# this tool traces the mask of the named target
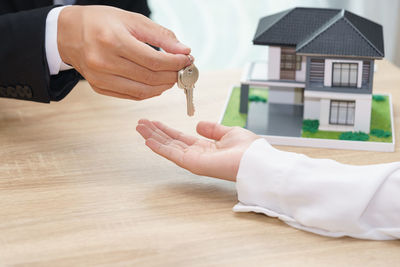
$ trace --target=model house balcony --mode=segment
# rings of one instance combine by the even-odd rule
[[[294,79],[281,79],[280,75],[276,69],[280,69],[276,67],[279,66],[279,62],[274,68],[271,65],[273,64],[266,61],[256,61],[247,64],[243,72],[241,79],[241,84],[257,87],[292,87],[305,88],[305,71],[304,72],[304,76],[298,74],[298,79],[296,79],[296,73],[294,73]],[[305,69],[305,62],[302,64],[304,68]]]

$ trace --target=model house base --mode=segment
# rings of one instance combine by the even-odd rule
[[[391,96],[387,95],[390,108],[389,116],[391,133],[392,134],[390,142],[360,141],[356,141],[318,138],[302,137],[303,109],[303,105],[274,104],[268,103],[268,98],[265,103],[261,101],[249,101],[249,108],[247,116],[238,112],[240,93],[239,87],[233,87],[223,109],[219,122],[220,123],[227,126],[239,126],[248,129],[265,138],[270,144],[275,145],[310,147],[334,149],[355,150],[389,152],[395,152],[395,138],[393,114]],[[258,87],[262,90],[258,91],[265,91],[264,95],[269,95],[268,89],[262,86],[251,86],[253,90]]]

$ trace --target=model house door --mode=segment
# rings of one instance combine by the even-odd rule
[[[295,95],[295,99],[294,103],[297,104],[303,104],[304,102],[304,88],[296,88],[294,89]]]
[[[295,80],[296,76],[296,58],[295,48],[293,47],[281,47],[281,52],[280,73],[280,79],[283,80]]]

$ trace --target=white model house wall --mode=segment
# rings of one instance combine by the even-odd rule
[[[315,120],[320,120],[320,114],[321,98],[313,97],[304,97],[304,119]]]
[[[306,58],[307,57],[303,56],[302,55],[301,68],[300,70],[296,70],[296,75],[295,77],[296,81],[301,82],[305,82],[306,78]]]
[[[280,70],[281,52],[281,48],[277,46],[269,46],[268,49],[268,80],[279,80],[280,78]]]
[[[370,131],[371,120],[372,102],[372,95],[365,95],[362,97],[358,97],[356,100],[355,120],[357,123],[354,127],[356,132],[357,131],[361,131],[367,133],[371,132]]]

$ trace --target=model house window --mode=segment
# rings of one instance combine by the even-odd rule
[[[330,104],[330,119],[329,123],[331,124],[344,125],[354,125],[355,109],[355,101],[340,101],[332,100]]]
[[[301,67],[302,57],[295,54],[294,49],[288,49],[282,48],[281,59],[281,70],[301,70]]]
[[[343,87],[357,87],[358,68],[358,64],[356,63],[333,63],[333,65],[332,86]]]

